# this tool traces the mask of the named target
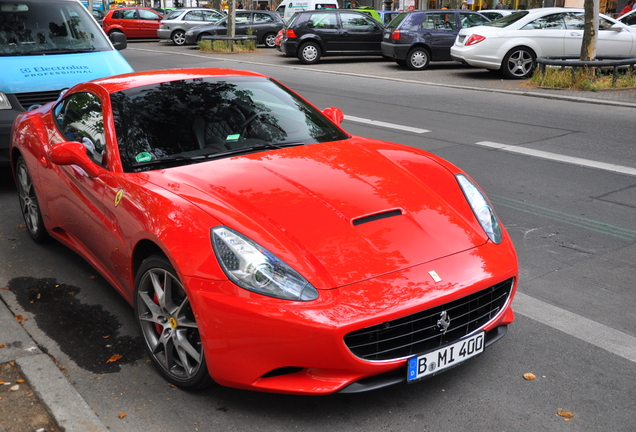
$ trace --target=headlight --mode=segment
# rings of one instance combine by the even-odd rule
[[[8,98],[5,93],[1,92],[0,93],[0,109],[12,109],[11,104]]]
[[[226,227],[221,226],[212,229],[211,234],[214,251],[224,271],[231,280],[243,288],[264,295],[282,299],[308,301],[317,299],[319,293],[312,285],[297,272],[270,252],[253,241],[233,230]]]
[[[458,174],[456,177],[474,213],[488,237],[495,243],[498,244],[502,241],[502,231],[496,215],[492,206],[487,198],[476,185],[469,178],[462,174]]]

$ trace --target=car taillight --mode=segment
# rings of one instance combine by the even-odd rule
[[[297,38],[297,37],[293,29],[287,29],[286,32],[286,37],[289,38]]]
[[[395,40],[399,40],[400,38],[400,31],[398,30],[392,31],[390,39]]]
[[[473,34],[467,39],[464,45],[466,46],[470,46],[481,42],[482,41],[486,39],[484,36]]]

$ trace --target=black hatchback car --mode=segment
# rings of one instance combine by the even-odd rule
[[[257,40],[257,44],[263,44],[268,48],[274,48],[276,34],[284,27],[284,22],[278,13],[270,11],[253,10],[255,11],[236,11],[235,32],[236,36],[252,34],[256,36]],[[186,31],[185,36],[185,45],[195,45],[205,36],[225,36],[227,33],[227,17],[212,24],[201,25],[193,27]]]
[[[303,64],[313,64],[318,62],[322,56],[382,55],[381,43],[384,28],[380,23],[361,12],[346,10],[335,10],[318,10],[299,12],[294,15],[284,29],[280,49],[284,55],[298,58]]]
[[[485,24],[491,20],[476,12],[465,10],[427,10],[402,13],[392,20],[386,29],[381,43],[382,53],[385,57],[395,60],[398,64],[413,70],[425,70],[431,61],[451,61],[450,50],[460,29]]]

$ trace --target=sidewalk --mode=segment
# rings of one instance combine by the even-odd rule
[[[7,410],[24,408],[29,411],[40,408],[49,413],[58,429],[67,432],[107,432],[107,428],[103,425],[96,415],[55,364],[52,359],[41,351],[6,305],[4,301],[0,298],[0,321],[2,325],[0,335],[0,344],[4,345],[0,350],[0,366],[14,361],[18,372],[35,394],[36,406],[39,401],[40,406],[18,407],[7,407]],[[16,432],[18,426],[11,423],[11,419],[4,418],[0,420],[0,431]],[[42,419],[42,426],[50,424],[46,419]],[[11,382],[12,387],[17,383]],[[26,391],[19,389],[15,392]]]

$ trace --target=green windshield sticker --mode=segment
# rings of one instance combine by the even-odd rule
[[[240,134],[232,134],[227,136],[226,141],[236,141],[240,138]]]
[[[147,162],[151,160],[152,159],[152,155],[151,154],[146,152],[143,152],[136,155],[135,159],[137,163]]]

